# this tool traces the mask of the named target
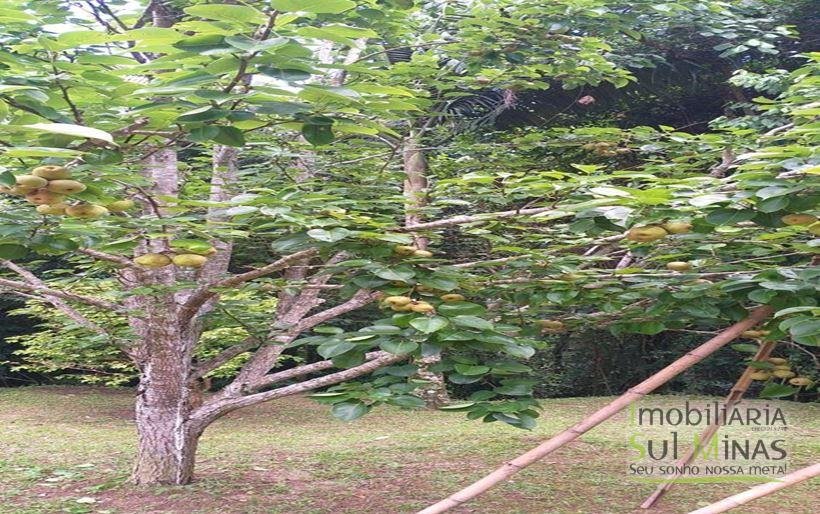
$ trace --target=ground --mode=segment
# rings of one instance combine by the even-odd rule
[[[131,391],[93,388],[39,387],[0,390],[0,514],[90,513],[109,514],[229,514],[412,513],[467,484],[607,402],[609,398],[544,399],[544,413],[538,427],[530,433],[494,423],[466,421],[461,413],[404,411],[384,408],[349,424],[331,418],[326,407],[305,398],[293,398],[240,411],[212,426],[201,440],[196,482],[190,486],[135,489],[126,483],[135,442]],[[513,514],[577,513],[591,514],[647,512],[635,508],[655,485],[627,476],[628,464],[636,452],[628,446],[628,434],[636,431],[626,412],[522,472],[511,481],[461,508],[460,513]],[[820,446],[820,406],[780,401],[768,403],[783,409],[790,425],[788,444],[790,470],[816,461]],[[745,483],[679,484],[661,502],[655,513],[683,513],[750,487]],[[736,512],[805,514],[812,511],[816,482],[805,483],[750,504]],[[659,406],[680,405],[683,398],[654,396],[646,402]]]

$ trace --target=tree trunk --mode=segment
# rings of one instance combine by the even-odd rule
[[[196,381],[191,379],[193,338],[197,336],[181,330],[170,297],[164,302],[154,297],[155,306],[144,309],[149,315],[134,326],[142,338],[137,357],[140,367],[140,382],[136,401],[135,414],[138,437],[138,454],[132,477],[133,482],[140,484],[188,484],[192,479],[197,441],[204,427],[190,422],[190,414],[199,402],[201,392]]]

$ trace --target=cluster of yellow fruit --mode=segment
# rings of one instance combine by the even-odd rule
[[[558,320],[544,319],[537,322],[541,329],[541,334],[555,334],[562,333],[566,331],[566,327],[564,323]]]
[[[751,374],[751,379],[758,381],[765,381],[773,378],[788,379],[789,384],[800,387],[812,385],[812,381],[809,377],[799,376],[794,372],[788,362],[785,358],[772,357],[767,359],[767,362],[772,365],[772,369],[768,370],[760,370],[756,371]]]
[[[417,300],[407,296],[390,296],[382,299],[383,304],[392,310],[398,312],[431,313],[435,311],[435,307],[427,301]],[[465,301],[464,295],[453,293],[444,294],[439,297],[444,303],[451,303]]]
[[[638,242],[649,242],[661,239],[670,234],[680,234],[690,232],[692,226],[690,223],[681,221],[673,221],[658,225],[648,225],[640,227],[635,227],[626,232],[626,239]]]
[[[134,258],[133,262],[145,268],[154,269],[161,268],[173,264],[180,267],[193,268],[200,268],[208,262],[207,256],[215,254],[217,250],[210,246],[208,249],[199,251],[187,250],[187,253],[170,253],[167,255],[163,253],[149,253],[143,254]]]
[[[433,256],[433,253],[427,250],[423,250],[412,246],[405,246],[402,245],[394,247],[394,253],[399,256],[408,257],[410,256],[428,258]]]
[[[587,143],[582,145],[582,149],[590,151],[594,154],[599,156],[610,157],[622,154],[627,154],[632,152],[631,149],[624,147],[618,147],[617,143],[609,142],[596,142],[592,143]]]
[[[110,212],[123,212],[133,207],[135,202],[128,200],[122,200],[113,202],[105,206],[82,202],[72,205],[66,204],[66,197],[83,191],[88,187],[81,182],[71,179],[71,172],[66,167],[49,165],[33,168],[31,175],[17,175],[15,187],[0,187],[0,192],[15,195],[24,196],[27,201],[37,206],[37,212],[46,215],[65,215],[77,218],[96,218]]]

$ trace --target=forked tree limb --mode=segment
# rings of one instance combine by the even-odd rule
[[[271,390],[244,396],[224,398],[219,401],[205,404],[191,416],[191,422],[205,426],[215,419],[227,413],[240,408],[275,399],[307,392],[323,387],[340,383],[368,374],[380,368],[399,362],[408,358],[410,354],[397,355],[384,352],[379,352],[383,355],[357,366],[305,381]]]
[[[203,285],[194,292],[180,310],[179,318],[182,323],[186,323],[194,317],[202,305],[218,294],[214,289],[230,288],[275,272],[288,267],[295,262],[318,254],[318,249],[308,249],[283,257],[272,263],[257,269]]]
[[[97,250],[86,248],[82,248],[76,251],[97,259],[110,262],[122,265],[122,266],[134,268],[139,268],[139,266],[129,259],[125,257],[107,253]]]
[[[747,318],[729,327],[713,338],[686,354],[572,427],[560,433],[531,450],[508,462],[478,481],[437,503],[418,512],[418,514],[436,514],[445,512],[466,502],[484,493],[494,486],[508,479],[514,474],[577,438],[602,422],[610,418],[628,406],[735,339],[744,331],[756,325],[771,315],[773,309],[768,306],[762,306],[753,310]]]
[[[789,474],[775,481],[758,485],[744,492],[726,498],[720,501],[703,508],[692,511],[688,514],[719,514],[743,505],[751,501],[768,495],[785,488],[815,477],[820,476],[820,463],[817,463]]]
[[[695,445],[680,459],[675,464],[675,469],[680,470],[693,461],[701,450],[707,446],[719,428],[725,421],[725,417],[731,413],[747,391],[752,381],[751,375],[758,369],[749,364],[740,376],[725,400],[719,417],[702,432]],[[674,486],[675,482],[682,474],[676,472],[665,482],[661,483],[651,495],[641,504],[641,508],[649,509],[667,492]],[[772,340],[761,344],[751,362],[764,362],[770,355],[777,343]]]
[[[335,366],[331,360],[324,360],[308,364],[298,366],[281,371],[267,374],[254,383],[254,388],[259,389],[290,379],[329,369]],[[365,359],[369,361],[377,358],[386,357],[389,353],[382,351],[369,352],[365,355]]]

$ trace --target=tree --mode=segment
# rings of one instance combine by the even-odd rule
[[[315,395],[343,419],[355,419],[381,403],[418,408],[415,359],[442,356],[429,370],[460,384],[484,384],[466,403],[448,407],[469,417],[531,428],[538,413],[524,363],[545,336],[587,323],[610,326],[616,332],[653,333],[706,320],[742,317],[751,302],[798,309],[770,335],[816,344],[816,322],[809,318],[812,271],[805,264],[810,224],[784,225],[779,216],[810,209],[812,193],[769,170],[723,178],[703,176],[727,142],[721,137],[694,136],[666,129],[564,131],[547,141],[556,170],[533,165],[545,142],[540,132],[504,134],[487,144],[466,134],[435,155],[435,191],[428,186],[429,202],[409,202],[422,216],[405,218],[404,171],[393,158],[434,140],[452,118],[451,99],[482,94],[491,86],[506,91],[609,82],[621,87],[634,78],[612,47],[621,42],[626,56],[641,37],[688,16],[697,25],[733,24],[740,14],[731,6],[715,1],[707,18],[691,3],[632,2],[630,10],[602,0],[595,8],[529,1],[423,4],[340,0],[225,3],[150,1],[137,12],[96,0],[80,8],[41,2],[19,2],[3,37],[10,51],[0,54],[8,78],[0,88],[7,125],[3,129],[2,180],[11,193],[28,193],[29,202],[72,204],[38,209],[13,196],[3,201],[1,258],[10,275],[0,279],[2,289],[52,305],[89,337],[117,346],[140,371],[136,409],[139,450],[133,476],[135,483],[185,484],[192,479],[197,441],[209,424],[230,411],[266,401],[332,386]],[[488,258],[450,263],[437,248],[443,230],[459,230],[490,245]],[[654,268],[681,253],[701,260],[698,272],[673,274]],[[61,256],[70,265],[45,277],[31,273],[32,256]],[[226,366],[236,371],[230,384],[206,396],[204,378]],[[608,137],[617,141],[607,155],[575,159],[582,146]],[[293,366],[288,354],[311,345],[323,359]],[[391,48],[417,48],[408,62],[387,63]],[[605,265],[629,250],[636,262],[614,273]],[[752,23],[728,41],[773,33]],[[626,170],[619,159],[596,162],[597,158],[645,152]],[[276,291],[274,313],[250,307]],[[779,194],[750,201],[763,180]],[[658,227],[683,218],[693,221],[680,233]],[[80,187],[57,180],[79,180],[86,188],[66,198],[53,195]],[[366,324],[349,321],[355,311],[369,312]],[[51,180],[46,187],[26,175],[35,171]],[[434,254],[418,253],[419,240],[429,241]],[[430,122],[427,133],[417,132],[420,115]],[[633,228],[649,227],[656,244]],[[465,214],[447,215],[453,205],[466,207]],[[775,196],[781,200],[764,210],[759,204]],[[745,260],[750,254],[760,258],[750,270]],[[734,261],[716,254],[726,246]],[[784,246],[797,257],[782,260]]]

